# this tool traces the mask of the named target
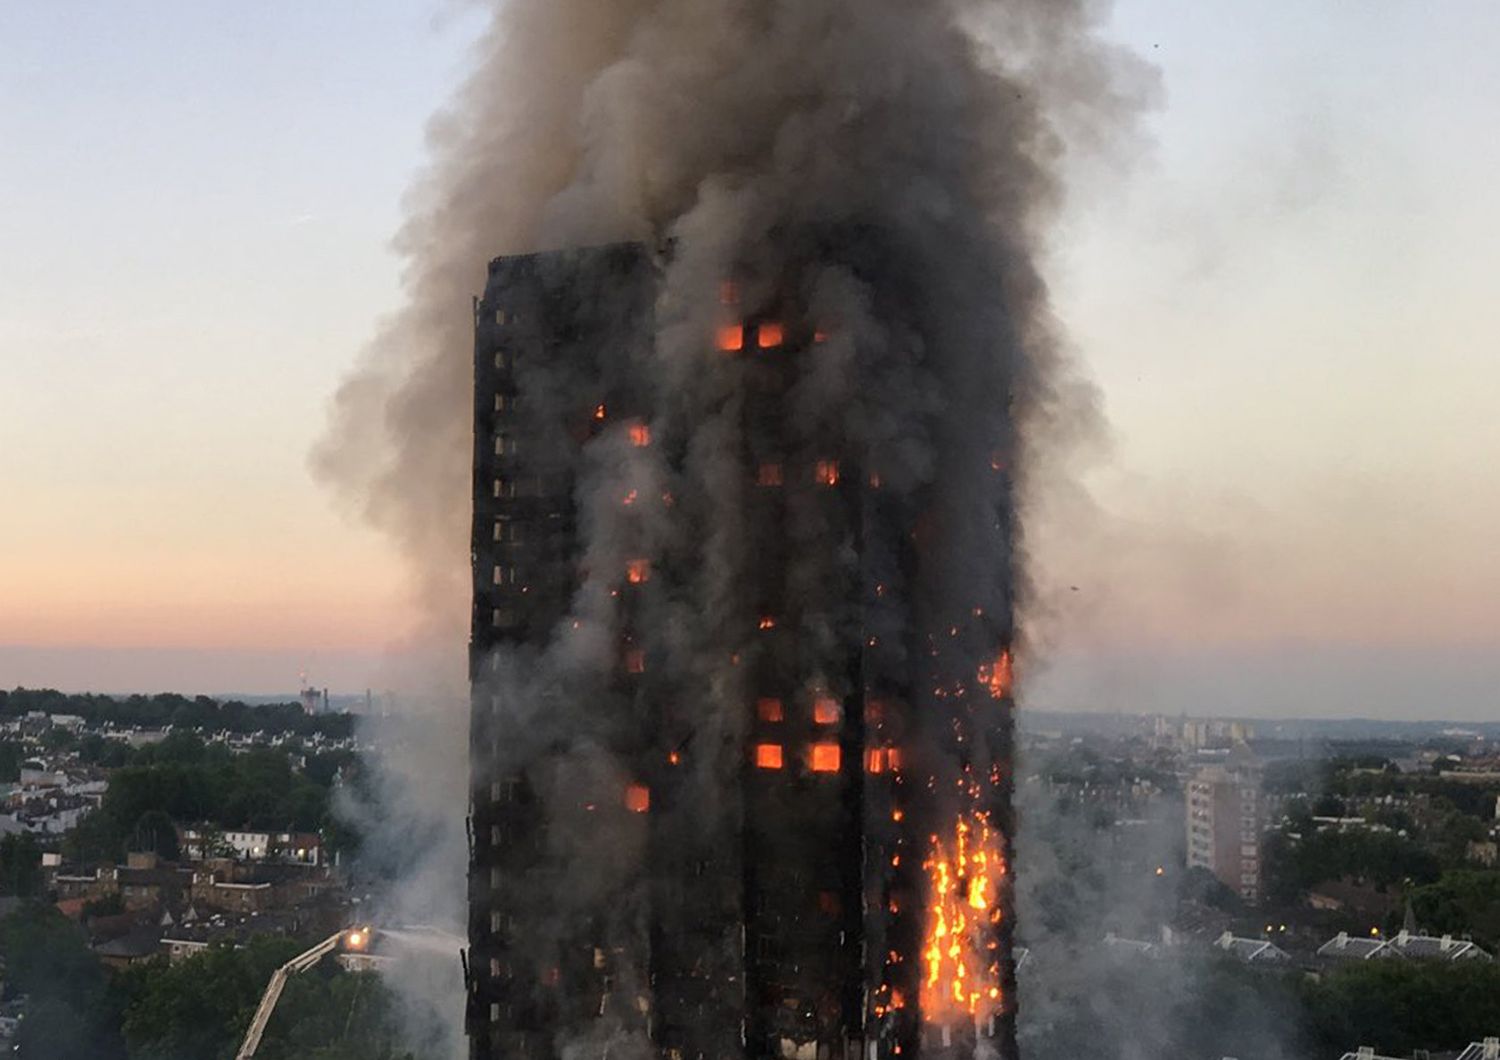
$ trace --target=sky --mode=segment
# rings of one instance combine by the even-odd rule
[[[1070,198],[1051,235],[1046,268],[1060,322],[1108,417],[1107,435],[1037,499],[1027,525],[1037,585],[1025,696],[1039,707],[1222,714],[1474,718],[1500,716],[1500,360],[1489,355],[1500,327],[1494,283],[1500,261],[1499,7],[1484,0],[1203,4],[1186,0],[1119,0],[1105,32],[1155,67],[1158,87],[1134,134],[1069,164]],[[345,692],[381,685],[413,624],[400,562],[390,547],[310,479],[306,460],[334,387],[400,295],[400,260],[391,248],[405,192],[424,163],[423,127],[461,79],[479,16],[457,3],[174,0],[114,5],[0,2],[0,684],[99,691],[294,692],[301,678]]]

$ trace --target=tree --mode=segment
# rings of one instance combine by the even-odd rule
[[[19,780],[21,765],[25,758],[25,751],[23,745],[14,741],[0,741],[0,783],[13,783]]]
[[[163,958],[128,970],[117,979],[117,995],[123,1011],[124,1034],[133,1060],[171,1060],[232,1057],[274,970],[307,947],[308,940],[259,938],[241,950],[217,945],[174,966]],[[257,1054],[264,1060],[406,1060],[406,1055],[393,1045],[398,1039],[394,1003],[376,975],[346,973],[328,959],[317,967],[289,980]]]
[[[1303,1011],[1309,1038],[1322,1054],[1334,1055],[1356,1043],[1374,1045],[1382,1055],[1409,1055],[1414,1049],[1452,1049],[1490,1034],[1500,1023],[1500,966],[1475,961],[1447,964],[1412,961],[1384,960],[1353,963],[1333,971],[1319,981],[1306,980],[1302,983]]]
[[[1344,802],[1337,795],[1330,793],[1325,793],[1314,801],[1311,808],[1313,816],[1338,818],[1344,816],[1346,808]]]
[[[1413,911],[1419,924],[1427,931],[1458,935],[1471,935],[1483,945],[1495,946],[1500,940],[1500,871],[1468,869],[1445,872],[1436,882],[1414,888],[1411,895]]]
[[[89,949],[79,928],[50,906],[29,904],[0,923],[0,954],[4,955],[8,990],[31,998],[26,1019],[22,1021],[16,1048],[19,1056],[64,1060],[125,1060],[118,1032],[118,1011],[110,1000],[103,968]]]
[[[123,1010],[123,1032],[133,1060],[169,1060],[231,1056],[274,970],[305,947],[290,939],[258,938],[241,951],[220,943],[174,966],[162,957],[126,971],[117,982]]]
[[[153,809],[143,814],[137,821],[132,833],[130,846],[132,850],[154,853],[164,860],[176,861],[181,858],[176,828],[171,817],[161,810]]]
[[[0,893],[25,898],[33,897],[40,891],[42,883],[40,860],[41,851],[36,839],[28,833],[5,835],[0,841]]]
[[[82,762],[112,769],[118,768],[126,764],[130,756],[129,748],[121,742],[107,739],[96,733],[88,733],[80,738],[78,748],[79,757]]]
[[[56,753],[74,746],[77,742],[77,738],[74,733],[65,728],[54,726],[43,733],[38,741],[45,752]]]
[[[62,853],[67,860],[82,865],[102,863],[116,863],[123,859],[125,851],[124,837],[112,815],[100,810],[83,817],[76,826],[65,834],[62,841]]]

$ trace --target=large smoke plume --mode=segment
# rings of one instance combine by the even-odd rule
[[[467,309],[495,255],[624,241],[670,247],[651,349],[636,359],[659,424],[682,458],[670,466],[607,437],[572,460],[588,572],[568,619],[577,632],[539,651],[505,652],[487,667],[508,728],[495,753],[520,760],[563,732],[574,736],[564,760],[580,776],[618,781],[603,735],[558,705],[598,698],[622,630],[604,577],[631,556],[694,555],[697,576],[651,604],[649,649],[669,660],[667,670],[708,693],[697,746],[730,746],[743,693],[724,657],[703,654],[733,641],[750,554],[735,485],[733,366],[704,358],[724,277],[743,277],[746,311],[766,309],[790,274],[810,315],[836,324],[818,364],[789,395],[792,441],[810,455],[829,442],[859,453],[895,498],[924,498],[942,532],[919,586],[872,620],[922,613],[922,628],[892,628],[889,643],[909,643],[957,611],[989,615],[976,634],[935,656],[931,672],[972,675],[985,658],[981,644],[1013,641],[1012,615],[1028,598],[1015,504],[1056,439],[1091,416],[1086,390],[1069,377],[1040,273],[1039,252],[1060,198],[1059,168],[1066,143],[1098,140],[1128,106],[1117,57],[1096,39],[1096,5],[1073,0],[512,0],[497,3],[471,78],[432,129],[433,164],[414,191],[400,241],[408,302],[384,327],[338,394],[331,429],[313,457],[318,473],[400,543],[411,562],[441,686],[420,743],[434,769],[407,764],[388,772],[379,814],[409,834],[446,834],[391,898],[395,910],[463,922],[463,775],[469,724],[462,652],[468,619],[473,321]],[[809,270],[811,232],[876,232],[888,284],[837,261]],[[629,868],[642,857],[627,835],[596,844],[572,832],[561,822],[556,858],[588,882],[590,864]],[[852,623],[822,599],[811,567],[802,633],[832,659],[846,646]],[[642,496],[690,498],[688,513],[621,512],[615,488],[636,481]],[[703,816],[683,828],[713,831],[723,762],[700,759]],[[579,384],[561,372],[525,382],[541,405],[577,401]],[[813,513],[793,514],[790,538],[810,550],[836,547]],[[638,912],[622,893],[612,931],[638,931]],[[460,1054],[459,997],[453,997],[451,1052]]]

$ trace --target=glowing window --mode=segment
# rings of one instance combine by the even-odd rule
[[[762,322],[757,329],[757,345],[762,349],[768,349],[778,347],[784,342],[784,329],[781,323],[775,322]]]
[[[814,699],[813,708],[813,716],[815,724],[826,725],[836,724],[840,720],[841,710],[838,700],[828,696],[820,696]]]
[[[765,615],[761,617],[758,624],[759,630],[770,630],[775,628],[776,622],[774,616]]]
[[[760,721],[770,723],[781,722],[784,717],[783,702],[778,698],[770,697],[757,699],[757,716]]]
[[[838,744],[832,743],[818,743],[811,746],[811,769],[815,772],[838,772],[841,762],[841,750]]]
[[[645,813],[649,811],[650,805],[650,791],[647,786],[640,784],[629,784],[625,792],[625,807],[632,813]]]
[[[624,664],[626,671],[631,674],[640,674],[645,672],[645,654],[643,650],[638,648],[633,648],[626,651],[624,657]]]
[[[741,351],[744,347],[744,326],[739,324],[720,326],[717,335],[717,345],[720,350],[726,352]]]
[[[821,344],[827,341],[827,335],[825,331],[819,329],[814,331],[814,336],[813,340],[815,344]]]
[[[650,560],[645,559],[634,559],[627,562],[627,581],[631,584],[641,584],[649,580],[651,572]]]
[[[886,749],[886,762],[889,769],[894,772],[899,771],[902,767],[901,752],[895,747]]]
[[[651,430],[647,424],[638,422],[631,425],[629,429],[629,437],[632,445],[636,447],[645,447],[651,444]]]
[[[759,486],[780,486],[783,482],[782,466],[777,463],[763,463],[758,468],[756,481]]]
[[[755,764],[758,768],[780,770],[783,766],[783,750],[780,744],[757,744],[754,750]]]
[[[839,481],[839,465],[837,461],[824,460],[816,462],[814,470],[814,478],[817,483],[824,486],[835,486]]]
[[[865,766],[868,773],[875,774],[883,773],[886,768],[886,755],[884,749],[873,748],[867,750],[865,754]]]

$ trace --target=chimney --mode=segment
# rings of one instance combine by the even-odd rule
[[[1500,1060],[1500,1037],[1487,1037],[1483,1040],[1482,1055],[1482,1060]]]
[[[1450,934],[1444,934],[1440,940],[1440,947],[1442,951],[1446,952],[1453,948],[1453,936]]]
[[[1335,938],[1335,944],[1338,949],[1343,949],[1348,945],[1349,937],[1346,931],[1340,931]]]
[[[1370,1046],[1360,1046],[1357,1051],[1357,1057],[1361,1060],[1373,1060],[1374,1055],[1374,1049]]]

